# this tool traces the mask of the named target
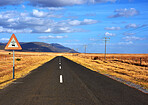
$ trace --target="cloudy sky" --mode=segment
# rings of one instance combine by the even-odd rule
[[[83,53],[84,51],[84,45],[87,45],[87,53],[104,53],[104,37],[110,38],[107,42],[107,53],[148,53],[148,2],[147,0],[0,0],[0,42],[4,43],[8,41],[12,34],[14,33],[20,42],[37,42],[54,43],[58,43],[76,50]]]

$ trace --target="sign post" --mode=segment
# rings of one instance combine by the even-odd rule
[[[13,50],[13,80],[15,77],[15,50],[22,50],[22,49],[15,35],[16,34],[12,34],[12,35],[5,48],[5,50]]]
[[[15,77],[15,53],[13,49],[13,80]]]

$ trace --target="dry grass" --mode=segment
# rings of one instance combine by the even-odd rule
[[[16,52],[15,54],[15,78],[19,78],[26,75],[27,74],[34,69],[40,66],[46,62],[50,60],[56,56],[58,54],[48,53],[39,53],[33,52],[35,53],[31,52]],[[16,79],[12,80],[12,73],[13,61],[13,57],[12,52],[4,51],[0,51],[0,89],[1,89],[6,85],[11,82],[15,80]],[[16,60],[16,59],[20,59],[20,61]],[[10,53],[12,54],[9,54]]]
[[[113,60],[109,59],[105,61],[102,59],[93,60],[95,56],[99,57],[103,57],[105,55],[101,54],[75,54],[71,55],[68,55],[64,56],[88,68],[97,72],[99,72],[103,74],[108,74],[124,80],[129,81],[133,83],[137,84],[146,89],[148,89],[148,66],[146,61],[143,61],[143,65],[142,66],[138,65],[132,63],[122,62],[118,60]],[[118,57],[122,58],[126,57],[128,59],[135,57],[135,58],[138,57],[148,58],[148,54],[109,54],[111,55],[107,55],[107,57],[113,56],[117,58]]]
[[[148,54],[107,54],[106,59],[108,61],[118,61],[126,63],[140,65],[144,66],[148,66]],[[104,60],[104,54],[74,54],[77,55],[80,57],[89,59],[93,59]]]
[[[107,55],[107,59],[108,60],[104,61],[104,55],[102,54],[81,54],[61,53],[50,53],[22,52],[16,52],[15,55],[16,57],[14,58],[22,59],[19,61],[15,60],[16,78],[19,78],[27,74],[32,70],[40,66],[46,62],[50,60],[56,56],[61,56],[63,55],[68,58],[90,69],[103,74],[108,74],[131,82],[139,85],[145,88],[146,89],[148,89],[148,54],[109,54]],[[12,69],[13,57],[12,52],[4,51],[0,51],[0,88],[2,88],[7,84],[13,81],[12,78]],[[142,58],[142,62],[141,67],[139,64],[141,63],[137,60],[141,58]],[[97,57],[96,61],[95,59],[94,61],[94,57]],[[10,55],[8,54],[11,53]]]

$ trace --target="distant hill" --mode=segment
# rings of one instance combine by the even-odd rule
[[[5,44],[1,43],[0,44],[0,49],[4,49],[5,48]]]
[[[66,52],[75,53],[77,52],[67,47],[65,47],[59,44],[55,43],[50,44],[41,42],[21,42],[20,44],[22,48],[22,51],[27,52]],[[4,50],[4,49],[6,45],[6,43],[0,43],[0,50]]]

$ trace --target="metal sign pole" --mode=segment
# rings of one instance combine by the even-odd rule
[[[15,77],[15,53],[13,49],[13,80]]]

